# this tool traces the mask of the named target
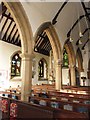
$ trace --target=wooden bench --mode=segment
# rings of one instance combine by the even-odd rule
[[[67,86],[63,85],[62,88],[63,89],[69,91],[67,90],[71,90],[73,93],[75,90],[76,94],[78,92],[83,92],[81,93],[86,92],[88,94],[90,94],[90,86],[85,86],[87,87],[83,86],[82,87],[80,86],[81,87],[73,86],[69,86],[65,85]]]
[[[48,98],[54,98],[65,101],[77,102],[78,103],[90,104],[90,95],[77,94],[71,93],[67,93],[55,91],[45,91],[47,92],[41,91],[37,91],[39,92],[34,91],[33,94],[35,96],[45,96],[46,95]],[[45,95],[43,94],[45,93]]]
[[[84,115],[84,114],[71,111],[70,111],[59,109],[52,108],[45,106],[38,105],[32,104],[25,102],[15,100],[8,98],[3,98],[5,97],[1,98],[4,99],[8,100],[10,106],[11,103],[13,103],[17,104],[17,119],[29,119],[31,118],[32,120],[36,118],[37,119],[41,120],[43,119],[48,120],[46,119],[51,120],[60,120],[64,118],[66,120],[71,120],[73,118],[77,119],[86,120],[88,119],[87,116]],[[8,107],[8,112],[7,118],[9,120],[10,118],[10,116],[9,117],[8,115],[10,115],[10,111],[10,107]],[[6,114],[4,113],[3,112],[3,116],[2,120],[3,118],[5,119],[4,115]]]
[[[83,94],[79,94],[71,93],[60,92],[56,91],[48,91],[48,94],[52,95],[61,96],[73,97],[78,98],[82,98],[85,99],[83,98],[88,99],[90,98],[90,95],[85,94],[87,95]]]
[[[28,100],[32,103],[39,104],[41,105],[41,101],[43,103],[44,101],[44,104],[42,104],[43,106],[54,107],[60,109],[65,110],[65,109],[70,111],[73,112],[71,111],[79,113],[80,112],[84,113],[86,117],[87,116],[90,117],[88,114],[90,113],[90,104],[89,106],[84,104],[78,103],[79,104],[75,103],[72,103],[67,101],[55,100],[49,98],[35,97],[30,97],[30,100]]]
[[[21,99],[21,94],[19,94],[12,92],[7,92],[5,91],[4,93],[4,91],[0,94],[4,97],[7,97],[19,100]]]

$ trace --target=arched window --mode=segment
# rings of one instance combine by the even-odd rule
[[[17,53],[12,57],[11,64],[11,76],[12,78],[16,76],[20,76],[21,72],[21,59],[19,55],[19,53]]]
[[[64,47],[63,56],[63,67],[68,67],[69,63],[68,59],[68,55],[66,49]]]
[[[70,85],[70,74],[69,65],[69,61],[68,54],[65,48],[64,47],[63,53],[63,57],[62,70],[62,85]]]
[[[41,59],[39,62],[39,77],[44,77],[44,63]]]
[[[38,65],[39,74],[39,78],[45,78],[46,80],[47,76],[47,64],[46,60],[42,58],[39,62]]]

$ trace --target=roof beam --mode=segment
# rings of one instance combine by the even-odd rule
[[[4,17],[6,17],[14,22],[14,19],[6,14],[3,14]]]
[[[6,21],[5,21],[3,26],[1,30],[1,36],[3,32],[3,30],[4,28],[8,20],[8,19],[7,17]],[[10,16],[10,12],[9,15],[7,16]]]
[[[6,40],[7,33],[12,23],[12,20],[9,24],[9,25],[2,39],[2,40]]]
[[[45,45],[49,40],[47,36],[48,35],[46,35],[43,40],[39,47],[41,48],[45,42]]]
[[[46,35],[46,33],[44,31],[41,36],[40,34],[40,36],[36,42],[35,47],[39,47],[40,46],[39,43],[40,45],[43,41]]]
[[[73,25],[67,34],[67,37],[70,37],[70,34],[71,32],[77,24],[79,21],[80,23],[80,20],[84,17],[86,16],[84,15],[83,15],[79,17]]]
[[[36,52],[38,52],[45,55],[49,56],[49,52],[44,49],[39,49],[38,47],[38,51]]]
[[[11,42],[14,43],[15,37],[18,31],[18,29],[17,29],[12,38]]]
[[[83,37],[84,35],[90,28],[86,28],[84,32],[82,33]],[[79,41],[81,38],[81,37],[77,40],[76,45],[79,45]]]
[[[10,41],[11,35],[13,31],[16,26],[16,25],[15,23],[7,39],[7,41]]]
[[[19,33],[15,41],[13,42],[16,43],[17,43],[18,45],[19,39]]]
[[[90,23],[90,18],[86,9],[84,2],[81,2],[83,8],[85,12],[86,16]]]
[[[4,6],[1,2],[0,7],[0,15],[1,15],[6,12],[7,9],[6,6]]]
[[[83,51],[85,47],[88,42],[89,42],[90,38],[88,38],[88,39],[85,43],[82,48]]]
[[[69,0],[66,0],[66,2],[64,2],[60,9],[58,11],[54,18],[53,17],[52,23],[53,25],[57,23],[57,19],[60,13]]]

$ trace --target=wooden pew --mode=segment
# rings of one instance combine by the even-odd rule
[[[32,90],[36,91],[34,90],[38,91],[36,90],[42,90],[46,91],[51,90],[55,90],[55,85],[44,84],[42,85],[36,85],[32,86]]]
[[[75,103],[68,102],[57,100],[53,100],[49,98],[35,97],[31,97],[30,100],[30,102],[35,104],[39,104],[43,106],[53,107],[55,106],[51,106],[55,103],[56,104],[55,108],[59,110],[66,110],[64,111],[68,110],[66,111],[71,111],[71,115],[73,111],[74,112],[78,113],[82,112],[83,115],[84,113],[84,117],[89,118],[90,116],[89,117],[90,110],[90,106],[83,104],[81,104],[77,103],[79,104]],[[41,101],[44,102],[44,104],[41,104]],[[85,107],[86,112],[81,110],[84,110]],[[67,105],[69,108],[66,108]],[[45,103],[46,102],[46,105]]]
[[[67,93],[55,91],[46,91],[47,96],[50,98],[55,98],[60,100],[64,100],[74,102],[88,104],[90,104],[90,96],[89,95],[77,94],[71,93]],[[41,95],[45,93],[44,92],[43,90],[41,91],[42,90],[36,92],[36,90],[35,92],[34,90],[33,95],[38,96],[40,96],[41,93]]]
[[[64,110],[60,109],[51,108],[46,106],[43,106],[32,104],[25,102],[15,100],[8,98],[10,99],[6,98],[2,98],[4,99],[8,99],[8,100],[10,104],[13,103],[17,104],[18,108],[17,106],[17,118],[14,120],[19,119],[24,119],[22,120],[26,119],[30,119],[31,118],[33,120],[33,119],[37,119],[41,120],[43,119],[48,120],[46,119],[51,120],[63,120],[63,118],[66,120],[71,120],[73,118],[84,120],[87,120],[87,118],[84,114],[71,111]],[[8,112],[10,116],[10,109],[8,109]],[[9,115],[7,119],[9,120],[10,118],[10,117]]]
[[[48,91],[48,94],[52,95],[61,96],[73,97],[78,98],[89,99],[90,97],[90,95],[85,94],[87,95],[83,94],[79,94],[71,93],[60,92],[56,91]]]
[[[17,119],[22,119],[22,118],[24,119],[33,118],[31,119],[35,118],[39,118],[37,119],[41,118],[39,119],[43,118],[47,118],[52,119],[53,118],[53,114],[54,110],[50,108],[46,107],[44,109],[42,106],[38,105],[33,105],[29,103],[16,100],[9,98],[7,98],[3,97],[2,99],[8,100],[9,105],[8,110],[8,112],[7,113],[3,113],[2,111],[2,119],[8,119],[9,120],[10,118],[10,104],[13,103],[17,104]]]
[[[69,86],[65,85],[67,86],[63,85],[62,88],[63,89],[69,91],[67,90],[71,90],[73,93],[75,90],[76,94],[78,92],[83,92],[81,93],[86,92],[88,94],[90,94],[90,86],[85,86],[87,87],[83,86],[82,87],[80,86],[81,87],[73,86]]]
[[[19,100],[21,99],[21,94],[15,93],[10,91],[10,92],[3,91],[1,94],[3,97],[7,97]]]

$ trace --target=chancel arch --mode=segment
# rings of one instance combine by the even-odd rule
[[[21,100],[25,100],[26,101],[28,100],[27,97],[30,93],[31,86],[32,74],[32,36],[33,36],[30,24],[25,12],[20,2],[4,2],[5,5],[11,14],[16,24],[20,35],[21,41],[21,47],[22,45],[21,49],[22,53],[21,56],[22,60],[21,71],[22,82],[21,91]],[[27,72],[27,76],[26,74]]]
[[[48,38],[51,45],[52,50],[54,54],[53,55],[55,63],[56,68],[55,66],[56,75],[55,78],[56,82],[55,80],[56,89],[59,90],[61,89],[61,74],[62,76],[61,71],[61,47],[60,42],[58,38],[57,34],[52,24],[50,23],[52,22],[46,22],[42,24],[37,30],[34,37],[34,41],[35,43],[37,41],[37,37],[41,35],[40,34],[44,31],[46,34]],[[37,52],[37,50],[35,46],[34,44],[34,48]],[[38,43],[37,44],[38,46]]]

